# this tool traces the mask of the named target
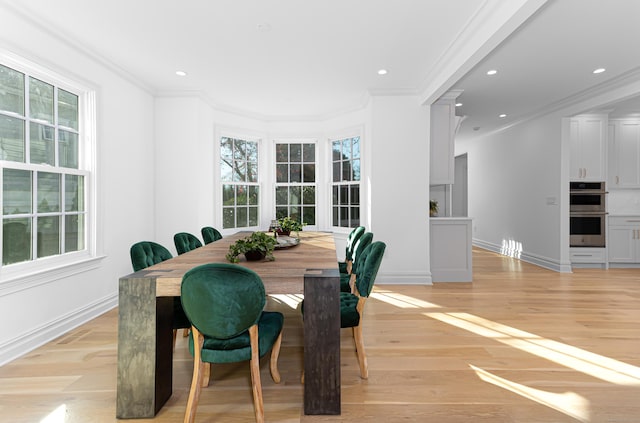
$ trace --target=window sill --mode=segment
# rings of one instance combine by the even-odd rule
[[[0,269],[0,296],[7,295],[24,290],[82,273],[98,268],[101,262],[107,256],[91,256],[82,254],[71,258],[66,258],[66,260],[55,260],[47,261],[46,259],[41,263],[26,263],[13,266],[9,266],[9,270],[5,268]]]

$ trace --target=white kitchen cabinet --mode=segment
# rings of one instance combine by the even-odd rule
[[[606,248],[584,247],[572,247],[570,250],[570,260],[573,267],[593,267],[606,268],[607,266]]]
[[[609,263],[640,263],[640,216],[609,216],[608,247]]]
[[[471,218],[436,217],[430,219],[430,259],[432,278],[433,282],[472,282],[472,222]]]
[[[570,119],[570,144],[571,148],[570,155],[570,179],[574,181],[606,181],[606,170],[608,119],[607,115],[580,115]]]
[[[430,185],[450,185],[454,183],[454,154],[456,125],[455,106],[456,98],[463,92],[460,90],[452,90],[444,95],[433,104],[431,105],[430,124],[431,129],[430,134]]]
[[[609,188],[640,188],[640,118],[609,121]]]

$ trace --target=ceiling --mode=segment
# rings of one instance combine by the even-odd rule
[[[512,0],[329,0],[318,2],[295,0],[145,0],[88,1],[84,0],[4,0],[14,12],[30,17],[53,36],[59,37],[122,74],[155,95],[198,93],[215,106],[263,119],[326,118],[363,107],[372,94],[422,94],[436,70],[483,10]],[[625,0],[549,0],[536,14],[450,88],[464,90],[458,114],[466,116],[459,135],[470,136],[489,132],[640,68],[637,41],[640,37],[640,2]],[[626,102],[626,109],[640,111],[635,102]],[[608,70],[596,76],[591,71],[600,66]],[[499,72],[490,78],[485,71],[494,68]],[[184,77],[176,76],[177,69],[188,73]],[[387,75],[378,75],[379,68],[388,70]]]

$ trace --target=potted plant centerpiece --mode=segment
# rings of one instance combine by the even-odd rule
[[[434,217],[438,215],[438,211],[439,207],[438,206],[438,202],[435,200],[430,200],[430,208],[429,213],[430,211],[430,217]]]
[[[254,232],[251,235],[237,241],[229,247],[229,251],[226,255],[227,260],[233,263],[239,262],[238,255],[243,254],[248,261],[253,261],[265,259],[269,261],[274,261],[273,251],[277,243],[276,239],[263,232]]]
[[[298,232],[303,230],[303,226],[307,225],[303,222],[300,222],[288,216],[278,219],[278,223],[279,227],[278,234],[281,235],[289,236],[292,231]]]

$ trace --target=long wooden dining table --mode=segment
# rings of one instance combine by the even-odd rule
[[[153,418],[172,395],[173,337],[172,333],[173,297],[180,296],[182,276],[193,267],[211,262],[227,262],[225,257],[230,245],[239,239],[248,236],[251,232],[240,232],[119,279],[119,299],[116,418]],[[304,294],[305,302],[304,329],[304,399],[303,412],[307,415],[337,415],[341,413],[340,372],[340,339],[339,274],[334,239],[330,232],[299,232],[299,245],[274,251],[275,261],[248,262],[242,257],[238,265],[252,269],[262,278],[267,294]]]

